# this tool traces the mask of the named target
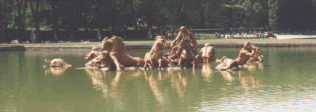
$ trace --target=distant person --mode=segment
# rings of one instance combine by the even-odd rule
[[[219,36],[217,32],[215,32],[215,37],[218,38],[219,38]]]

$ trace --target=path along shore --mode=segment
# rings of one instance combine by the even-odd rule
[[[305,35],[276,35],[277,37],[277,39],[316,39],[316,36],[315,35],[311,36]]]
[[[100,45],[0,45],[0,51],[90,51],[92,47],[96,47],[100,49]],[[316,42],[271,42],[267,43],[250,43],[253,45],[260,47],[316,47]],[[236,47],[237,48],[241,48],[243,45],[243,43],[211,43],[211,47],[212,46],[216,48],[232,48]],[[127,51],[129,49],[151,49],[152,45],[153,44],[136,44],[128,45],[127,43],[126,47]],[[199,44],[199,47],[203,47],[205,45],[203,44]]]

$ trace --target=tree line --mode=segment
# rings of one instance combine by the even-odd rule
[[[315,20],[316,0],[0,0],[0,30],[1,42],[16,39],[23,41],[29,40],[30,36],[26,35],[33,27],[37,41],[44,40],[41,32],[48,31],[53,32],[53,40],[77,40],[76,36],[74,32],[82,31],[83,32],[94,31],[101,28],[101,31],[108,31],[113,35],[118,31],[124,32],[123,38],[141,39],[140,32],[142,30],[147,31],[155,29],[172,33],[181,26],[186,26],[189,28],[256,28],[261,27],[269,31],[282,32],[312,32],[315,28]],[[61,31],[65,32],[67,36],[59,36]],[[11,31],[14,35],[6,35]],[[133,31],[132,35],[126,32]]]

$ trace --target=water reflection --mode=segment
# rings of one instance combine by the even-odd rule
[[[45,75],[47,75],[51,74],[56,76],[60,76],[64,74],[65,72],[69,67],[48,67],[45,71]]]
[[[232,82],[235,80],[234,76],[236,76],[237,77],[240,84],[242,90],[244,91],[248,91],[257,87],[260,83],[259,79],[254,76],[255,73],[258,67],[251,65],[246,68],[242,70],[234,71],[220,71],[220,72],[225,80]]]
[[[220,72],[223,77],[223,79],[225,79],[227,81],[231,82],[235,80],[235,78],[231,75],[232,74],[227,71],[220,71]]]
[[[115,107],[123,106],[118,110],[124,110],[129,109],[126,107],[135,108],[131,105],[138,105],[135,102],[145,101],[150,100],[155,102],[148,103],[148,105],[157,105],[153,107],[159,111],[164,111],[173,108],[169,106],[179,106],[179,108],[189,104],[188,102],[192,101],[192,98],[195,98],[197,94],[195,94],[202,90],[195,88],[202,86],[207,88],[209,86],[204,86],[204,83],[199,82],[199,77],[203,78],[204,81],[208,82],[212,82],[212,80],[218,80],[218,76],[213,76],[219,74],[225,81],[229,82],[228,85],[220,85],[221,83],[216,82],[221,91],[215,92],[222,97],[226,96],[223,94],[230,94],[231,90],[230,89],[235,87],[238,83],[240,90],[247,92],[257,87],[261,83],[254,75],[259,69],[260,64],[254,65],[249,65],[249,67],[242,70],[234,71],[221,71],[215,70],[215,65],[210,63],[202,64],[201,73],[196,70],[191,69],[183,70],[174,70],[170,69],[162,70],[132,70],[128,71],[128,70],[119,72],[113,71],[103,71],[96,69],[87,69],[85,70],[90,78],[94,89],[102,92],[102,97],[105,99],[111,99]],[[138,90],[135,94],[135,88],[138,86],[141,88],[143,93],[140,93]],[[136,80],[141,83],[141,85],[132,85],[130,84]],[[134,96],[136,94],[146,94],[145,96],[140,97]],[[177,102],[177,105],[169,105],[173,102]],[[136,104],[131,104],[128,102],[133,102]],[[130,90],[132,86],[133,90]]]
[[[76,52],[63,54],[51,52],[34,54],[21,52],[6,52],[1,54],[0,65],[3,68],[0,82],[2,86],[0,96],[0,110],[17,111],[125,111],[256,111],[260,110],[269,111],[287,111],[291,110],[306,111],[316,109],[312,106],[316,101],[315,91],[316,86],[315,67],[312,63],[316,63],[314,58],[316,49],[309,48],[300,50],[293,48],[284,49],[267,48],[263,54],[267,57],[265,62],[249,64],[251,67],[236,71],[219,71],[214,69],[217,64],[200,64],[202,69],[170,70],[171,69],[146,71],[130,70],[132,71],[125,70],[121,72],[111,71],[104,72],[96,69],[82,70],[73,69],[84,66],[85,62],[83,59],[85,52],[78,56]],[[65,59],[75,66],[66,70],[59,68],[42,68],[44,59],[51,59],[56,57]],[[240,49],[221,49],[218,57],[225,55],[230,55],[236,58]],[[132,54],[139,57],[145,54]]]
[[[253,75],[263,70],[263,66],[262,63],[250,63],[252,64],[242,66],[242,69],[236,71],[232,70],[228,70],[224,71],[220,70],[215,70],[217,71],[221,74],[224,80],[230,82],[235,82],[237,81],[240,85],[241,89],[244,91],[248,91],[257,87],[260,83],[259,79]],[[227,84],[233,86],[232,83],[229,83]],[[204,73],[202,68],[202,77]],[[207,66],[206,64],[205,66]]]
[[[255,71],[258,67],[258,69],[263,70],[264,68],[262,63],[250,63],[248,64],[253,67],[248,68],[248,70]]]
[[[163,84],[162,80],[169,76],[166,75],[162,76],[162,72],[160,71],[159,70],[157,74],[156,74],[152,71],[148,71],[144,72],[145,79],[148,81],[149,85],[150,88],[156,100],[160,106],[165,106],[165,103],[167,99],[167,90],[166,92],[164,88],[163,90]]]
[[[138,101],[138,100],[142,101],[147,100],[151,101],[151,95],[156,102],[150,102],[157,105],[153,107],[159,110],[159,111],[163,111],[170,107],[170,102],[182,102],[184,105],[186,102],[186,97],[188,94],[188,80],[186,75],[188,75],[188,71],[178,70],[156,70],[142,71],[144,70],[125,71],[119,72],[113,71],[108,71],[104,72],[100,70],[96,69],[87,69],[85,70],[89,77],[93,85],[93,88],[98,91],[101,91],[104,99],[111,99],[115,107],[118,106],[128,107],[138,104],[134,100]],[[141,85],[132,86],[131,83],[135,81],[135,79],[139,81]],[[141,93],[138,90],[135,94],[135,88],[142,88]],[[147,94],[137,98],[136,94],[143,94]],[[135,104],[130,104],[132,100]],[[172,95],[175,91],[176,96]],[[134,88],[131,92],[131,87]],[[177,106],[182,105],[180,104],[176,104]],[[149,103],[148,105],[153,105]],[[112,74],[115,72],[115,75]],[[147,85],[143,85],[147,83]],[[132,95],[134,96],[127,96]]]
[[[179,94],[178,95],[182,102],[185,102],[185,94],[187,91],[187,79],[185,75],[187,74],[183,73],[185,72],[180,70],[178,71],[171,71],[167,72],[170,74],[168,74],[170,77],[171,82],[171,86],[175,89],[177,90],[175,91]],[[195,72],[192,72],[192,76],[193,74]]]
[[[184,72],[189,72],[186,70],[182,70],[178,69],[174,70],[168,69],[170,70],[155,70],[145,71],[144,74],[146,81],[148,81],[149,86],[155,99],[160,107],[158,111],[164,111],[169,108],[176,108],[171,106],[176,106],[180,108],[186,104],[186,97],[188,94],[187,85],[188,87],[188,81],[186,76],[184,75],[188,75]],[[176,104],[169,104],[173,102],[179,102]]]
[[[252,71],[243,70],[245,71],[238,71],[238,76],[241,86],[244,91],[249,91],[249,90],[254,88],[259,85],[260,81],[255,77],[254,76],[251,72]]]
[[[210,81],[213,73],[214,69],[212,69],[212,65],[208,63],[203,63],[201,71],[202,74],[201,74],[206,81]]]
[[[130,84],[129,83],[137,78],[139,78],[143,76],[143,70],[123,71],[118,72],[114,71],[104,71],[97,69],[85,69],[86,72],[91,80],[94,89],[102,92],[102,96],[105,100],[110,99],[111,103],[114,107],[119,107],[116,109],[121,110],[126,110],[125,108],[129,107],[129,105],[133,105],[128,103],[130,100],[134,100],[131,95],[133,95],[134,88],[131,92]],[[132,106],[131,106],[133,108],[137,108]]]
[[[108,95],[108,86],[103,82],[105,81],[103,81],[106,76],[106,73],[100,70],[96,69],[85,69],[85,70],[87,73],[89,77],[90,78],[94,88],[99,91],[102,91],[103,95],[103,97],[109,96]]]

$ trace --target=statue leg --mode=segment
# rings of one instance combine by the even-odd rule
[[[196,65],[196,60],[192,60],[191,65],[192,63],[192,68],[195,69]]]
[[[172,58],[180,57],[181,54],[184,49],[184,48],[180,46],[180,48],[179,46],[175,54],[169,57],[169,59],[174,59]]]
[[[176,51],[178,50],[178,46],[176,46],[172,48],[169,54],[171,55]]]
[[[195,56],[197,53],[197,47],[193,47],[192,51]]]
[[[159,69],[161,69],[162,65],[162,59],[158,59]]]
[[[145,61],[143,59],[139,58],[137,58],[137,65],[135,66],[140,67],[141,67],[145,65]]]
[[[201,55],[196,55],[195,59],[196,57],[196,62],[199,63],[203,62],[203,59]]]
[[[145,70],[147,67],[147,65],[148,61],[149,60],[145,59],[144,68]]]
[[[151,68],[152,69],[156,68],[155,64],[156,66],[156,64],[151,58],[150,62]]]
[[[230,60],[226,60],[228,61],[227,64],[226,69],[230,69],[237,70],[239,69],[239,67],[236,61],[234,60],[228,59]]]
[[[185,59],[180,58],[178,63],[178,67],[179,65],[183,70],[183,68],[185,65],[184,66],[185,62]]]
[[[117,56],[113,56],[112,54],[111,58],[116,66],[117,67],[117,71],[121,71],[121,67],[123,67],[123,65],[121,65],[116,57]]]

